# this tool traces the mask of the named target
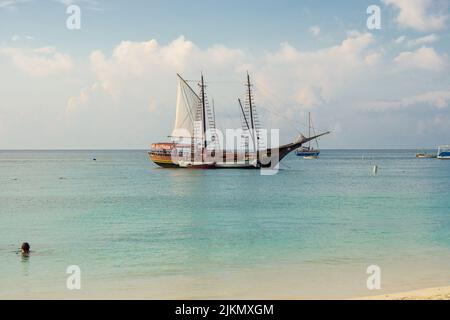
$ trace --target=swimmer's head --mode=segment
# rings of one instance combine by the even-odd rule
[[[29,243],[25,242],[24,242],[21,247],[21,253],[24,254],[28,254],[30,251],[30,247]]]

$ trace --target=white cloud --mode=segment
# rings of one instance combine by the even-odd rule
[[[78,5],[83,6],[83,9],[85,9],[93,11],[103,11],[103,7],[101,2],[96,0],[53,0],[53,1],[61,4],[67,7],[67,6],[74,5]]]
[[[379,51],[367,54],[364,59],[365,62],[367,66],[373,66],[379,63],[381,60],[383,56],[383,51],[381,50]]]
[[[90,98],[98,89],[98,84],[96,83],[91,86],[92,87],[84,88],[80,91],[80,92],[78,96],[70,97],[67,103],[67,106],[66,111],[69,113],[75,112],[78,107],[78,106],[83,105],[89,102]]]
[[[405,36],[401,36],[397,38],[393,41],[397,44],[400,44],[404,42],[406,38]]]
[[[64,5],[67,6],[78,3],[85,3],[97,5],[99,4],[99,1],[93,0],[52,0],[54,1]]]
[[[437,109],[444,109],[450,107],[450,90],[444,91],[433,91],[427,92],[422,94],[403,98],[395,100],[376,101],[368,102],[363,104],[364,107],[371,110],[382,111],[399,109],[416,106],[429,106],[433,107]]]
[[[350,32],[347,38],[337,45],[315,51],[301,51],[286,42],[273,52],[268,52],[259,57],[254,57],[248,52],[219,45],[203,49],[183,37],[164,45],[152,40],[141,42],[125,41],[117,45],[109,55],[101,51],[94,51],[91,55],[90,62],[95,78],[93,82],[67,101],[66,114],[71,123],[78,118],[87,117],[95,112],[119,119],[130,118],[132,114],[141,116],[136,120],[135,127],[161,127],[156,132],[169,131],[173,120],[175,93],[175,74],[179,73],[190,79],[197,79],[202,69],[205,73],[210,98],[215,98],[220,126],[232,128],[239,125],[237,102],[237,97],[244,92],[243,80],[247,69],[251,73],[255,86],[255,95],[256,103],[261,106],[270,106],[271,111],[294,118],[300,118],[302,111],[318,108],[339,96],[342,91],[349,90],[372,70],[380,62],[381,53],[368,47],[375,42],[371,33]],[[265,113],[263,123],[270,127],[279,127],[280,117]],[[232,86],[215,83],[219,76],[232,81]],[[274,94],[282,97],[288,106],[273,100]],[[122,123],[118,124],[111,120],[116,127],[122,127]],[[115,135],[110,133],[108,139]]]
[[[202,69],[214,74],[227,74],[239,80],[247,69],[253,71],[254,77],[262,86],[280,92],[300,108],[320,105],[327,101],[343,86],[352,84],[353,79],[378,63],[382,56],[381,52],[368,50],[369,45],[373,42],[373,36],[369,33],[350,32],[348,37],[339,45],[311,52],[302,52],[285,42],[277,51],[265,54],[262,58],[256,59],[246,52],[217,45],[203,50],[182,36],[167,45],[159,45],[155,39],[145,42],[123,42],[114,49],[110,59],[102,51],[96,51],[91,54],[91,63],[96,77],[95,88],[100,88],[115,100],[120,99],[122,95],[129,96],[133,91],[135,95],[148,95],[150,88],[159,88],[176,73],[195,75]],[[85,89],[80,96],[71,100],[70,109],[74,111],[76,102],[84,103],[88,101],[89,90]],[[279,81],[272,79],[284,79]]]
[[[439,55],[433,48],[426,47],[422,47],[414,51],[408,51],[400,53],[394,60],[401,69],[420,69],[432,71],[440,71],[444,69],[447,65],[447,57]]]
[[[429,135],[438,134],[439,137],[435,144],[443,144],[448,142],[445,130],[450,127],[450,117],[441,114],[437,114],[429,119],[421,119],[418,123],[417,134],[422,135]]]
[[[325,100],[322,95],[321,89],[317,87],[311,86],[305,86],[303,87],[302,87],[297,91],[296,100],[300,105],[307,108],[308,109],[318,106],[324,103],[326,101]]]
[[[105,145],[144,146],[151,142],[151,137],[160,137],[170,131],[175,110],[176,73],[180,73],[187,79],[198,79],[202,70],[204,71],[210,99],[218,97],[211,92],[218,87],[209,82],[211,74],[224,76],[229,79],[238,74],[241,82],[247,69],[246,60],[249,55],[238,49],[231,49],[221,45],[217,45],[202,49],[182,36],[167,44],[159,44],[155,39],[141,42],[125,41],[119,43],[110,54],[97,50],[90,55],[90,65],[93,72],[92,84],[85,85],[81,91],[67,100],[64,115],[64,122],[76,129],[75,123],[82,123],[84,130],[83,135],[95,132],[97,144]],[[236,96],[232,95],[232,103],[227,108],[237,107]],[[196,83],[191,83],[194,89],[198,89]],[[225,100],[219,98],[216,106]],[[239,89],[243,91],[244,87],[240,82]],[[136,138],[130,141],[130,135]],[[222,125],[224,117],[220,117]]]
[[[197,75],[201,69],[211,74],[226,74],[236,79],[241,79],[246,70],[253,71],[255,80],[267,87],[279,88],[271,79],[281,77],[294,80],[288,85],[283,85],[284,81],[279,83],[284,87],[279,89],[293,98],[291,100],[309,107],[324,103],[341,86],[350,82],[353,76],[362,70],[374,66],[381,58],[381,52],[367,50],[369,45],[373,42],[373,36],[369,33],[350,32],[348,37],[339,45],[312,52],[305,52],[299,51],[288,43],[282,44],[277,51],[265,54],[262,58],[256,59],[247,52],[218,45],[205,49],[201,49],[192,42],[181,37],[166,45],[160,45],[155,39],[144,42],[136,42],[126,41],[119,44],[113,51],[111,57],[107,57],[102,51],[96,51],[91,54],[91,64],[96,77],[96,88],[101,88],[115,100],[134,92],[136,96],[140,94],[148,95],[150,88],[158,88],[164,85],[164,81],[170,81],[175,73]],[[78,101],[84,103],[89,99],[84,98],[77,100],[72,100],[70,109],[74,109],[74,103]],[[85,91],[82,96],[86,95],[88,91]]]
[[[311,26],[309,29],[310,33],[314,35],[314,36],[318,36],[320,34],[321,30],[319,26]]]
[[[285,97],[290,97],[292,108],[307,108],[320,105],[331,100],[354,84],[357,78],[363,77],[381,58],[381,53],[375,50],[370,50],[369,46],[374,42],[373,35],[369,33],[350,32],[347,38],[338,45],[314,51],[307,52],[301,51],[286,43],[273,53],[268,53],[258,67],[257,80],[266,88],[272,88],[272,92],[276,92]]]
[[[408,40],[408,46],[412,47],[415,46],[419,46],[432,43],[439,41],[439,37],[435,34],[431,34],[426,36],[410,40],[409,42]]]
[[[0,48],[0,53],[10,58],[15,66],[22,71],[32,76],[40,77],[69,72],[73,67],[73,63],[71,58],[69,55],[58,52],[54,47],[45,47],[34,49],[26,49],[11,47],[7,47],[5,48]]]
[[[19,35],[15,34],[12,37],[11,35],[11,40],[12,42],[16,42],[24,40],[31,41],[36,39],[33,36],[27,35],[23,37]]]
[[[102,9],[100,1],[94,0],[52,0],[53,2],[61,4],[65,6],[68,6],[74,4],[84,4],[83,8],[85,9],[97,11],[102,11]],[[12,10],[17,10],[21,4],[32,2],[33,0],[0,0],[0,11],[1,9]],[[34,0],[35,1],[37,2],[37,0]]]
[[[435,91],[429,92],[411,97],[402,99],[400,104],[403,106],[409,106],[421,104],[424,104],[440,109],[448,108],[450,101],[450,90],[448,91]]]
[[[19,4],[31,1],[32,0],[0,0],[0,9],[6,9],[15,10]]]
[[[441,2],[430,0],[383,0],[384,4],[388,6],[392,6],[399,10],[398,16],[395,18],[398,25],[405,28],[411,28],[415,30],[424,32],[436,30],[441,30],[446,28],[446,23],[449,17],[446,5]]]
[[[255,100],[264,126],[271,128],[283,128],[282,140],[290,139],[297,133],[288,131],[286,118],[290,118],[297,128],[306,129],[303,125],[305,112],[314,109],[313,115],[318,129],[331,129],[338,124],[341,129],[326,140],[341,145],[350,145],[369,139],[374,130],[378,130],[381,117],[377,119],[354,101],[375,101],[371,106],[383,110],[423,104],[447,114],[449,98],[448,92],[444,90],[420,94],[425,91],[423,78],[411,76],[411,72],[419,68],[434,72],[429,80],[431,86],[439,84],[439,88],[446,88],[445,77],[439,68],[446,59],[431,48],[422,48],[399,54],[394,62],[400,67],[392,68],[392,60],[385,59],[384,49],[374,38],[373,34],[351,31],[341,42],[331,46],[309,51],[301,50],[286,42],[273,50],[254,56],[249,51],[218,45],[202,48],[182,37],[164,45],[154,40],[140,42],[126,41],[120,43],[111,51],[95,51],[91,53],[89,63],[90,74],[87,67],[76,73],[77,77],[52,78],[45,81],[28,80],[51,87],[67,78],[69,85],[64,84],[59,100],[54,102],[55,110],[59,111],[60,127],[46,122],[53,129],[52,134],[36,141],[30,135],[27,140],[39,146],[40,141],[52,141],[54,136],[64,137],[57,140],[60,146],[62,141],[71,147],[142,147],[163,137],[170,132],[174,114],[176,73],[180,73],[188,79],[198,79],[200,71],[204,70],[210,99],[215,98],[217,117],[221,128],[231,128],[239,126],[239,111],[236,98],[244,92],[243,79],[248,69],[255,84]],[[8,54],[15,66],[30,73],[31,57],[54,57],[57,52],[52,46],[35,49],[16,49]],[[399,122],[391,121],[390,134],[405,130],[400,118]],[[12,60],[13,56],[30,60],[25,64]],[[17,131],[11,126],[5,131],[5,135],[14,135]],[[41,98],[44,105],[54,97],[47,94]],[[391,99],[409,93],[411,98]],[[33,101],[23,104],[35,107]],[[385,139],[381,135],[378,140],[382,144]],[[46,113],[53,119],[53,110]],[[14,123],[8,117],[3,122]],[[271,113],[265,113],[264,108],[271,109]],[[9,114],[15,114],[16,106]],[[17,81],[23,81],[22,77],[17,77]],[[58,110],[65,102],[66,107]]]
[[[182,73],[188,73],[193,72],[197,73],[201,70],[206,69],[213,71],[218,68],[232,72],[239,67],[246,55],[241,50],[233,49],[229,49],[223,46],[214,46],[203,51],[194,44],[182,36],[165,46],[160,46],[156,40],[152,40],[145,42],[136,42],[126,41],[121,43],[115,48],[111,58],[106,58],[102,52],[96,51],[91,54],[91,62],[101,86],[108,91],[111,95],[116,96],[120,93],[120,86],[123,84],[122,79],[138,78],[150,75],[154,76],[163,73],[169,73],[171,76],[177,72]]]

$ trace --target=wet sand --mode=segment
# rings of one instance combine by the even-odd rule
[[[359,300],[450,300],[450,286],[446,287],[442,287],[430,288],[412,291],[400,293],[388,294],[369,297],[363,298]]]

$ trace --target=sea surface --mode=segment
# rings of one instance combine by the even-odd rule
[[[148,158],[145,150],[131,151],[0,151],[0,298],[350,298],[429,287],[450,285],[450,161],[414,158],[415,150],[324,150],[318,160],[305,160],[292,154],[285,159],[277,175],[263,177],[258,170],[195,170],[158,168]],[[69,290],[66,285],[67,268],[72,265],[80,266],[81,274],[81,290]],[[367,285],[367,267],[377,265],[381,272],[381,290],[368,290]],[[31,244],[32,254],[25,258],[16,251],[24,240]],[[373,165],[378,165],[378,174],[373,173]]]

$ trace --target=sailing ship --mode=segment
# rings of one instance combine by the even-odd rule
[[[306,159],[317,159],[320,153],[320,152],[317,139],[313,139],[315,140],[317,145],[317,149],[314,149],[311,145],[311,139],[308,143],[308,146],[303,146],[297,149],[296,151],[296,155],[304,157]],[[309,111],[308,115],[308,119],[309,135],[307,136],[311,137],[311,132],[312,126],[311,115]]]
[[[265,147],[260,124],[256,110],[250,77],[247,73],[246,90],[246,95],[244,102],[238,99],[241,114],[244,146],[240,150],[236,147],[232,150],[226,150],[219,140],[219,134],[216,124],[214,105],[211,107],[208,102],[203,74],[198,84],[199,88],[199,94],[177,73],[177,95],[175,124],[169,142],[153,143],[148,153],[151,160],[160,167],[169,168],[210,169],[234,168],[238,169],[273,168],[278,165],[281,160],[293,151],[312,140],[329,133],[325,132],[312,137],[305,137],[301,134],[294,142],[272,148]]]

